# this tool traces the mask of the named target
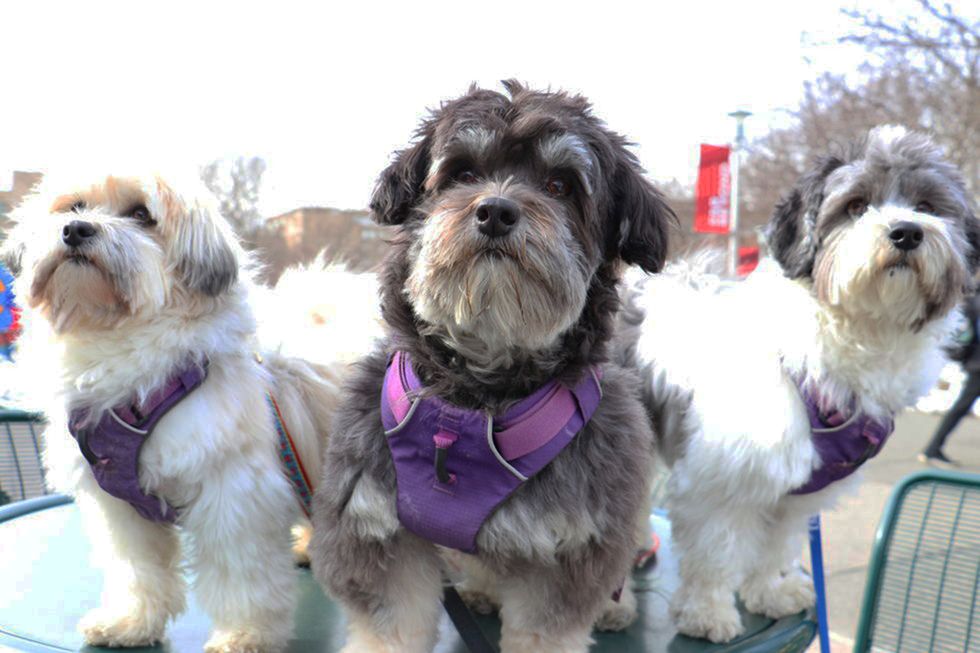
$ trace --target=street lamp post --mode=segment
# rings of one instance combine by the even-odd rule
[[[739,207],[739,173],[741,153],[745,148],[744,121],[752,113],[745,110],[738,110],[727,114],[736,120],[736,134],[732,149],[730,165],[730,200],[729,243],[729,275],[734,279],[737,275],[739,250],[738,235]]]

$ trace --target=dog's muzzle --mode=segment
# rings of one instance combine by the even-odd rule
[[[74,248],[80,247],[88,240],[94,237],[96,233],[95,226],[88,222],[77,220],[73,220],[63,227],[62,234],[62,239],[65,245]]]
[[[497,238],[505,236],[510,233],[520,218],[520,208],[515,202],[501,197],[492,197],[484,200],[476,207],[475,216],[480,233],[490,238]]]
[[[895,224],[891,229],[889,233],[889,239],[894,247],[902,251],[910,251],[916,249],[922,243],[924,236],[924,232],[921,226],[913,222],[907,221],[902,221]]]

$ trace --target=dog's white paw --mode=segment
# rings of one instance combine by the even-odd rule
[[[501,632],[500,649],[501,653],[524,653],[537,652],[560,653],[587,653],[589,646],[593,641],[590,636],[588,628],[582,629],[570,628],[564,635],[557,636],[512,629],[508,628],[505,620]]]
[[[744,632],[744,627],[732,596],[725,600],[714,600],[698,597],[676,597],[672,607],[672,615],[678,631],[687,636],[706,639],[716,643],[730,642]]]
[[[796,614],[815,605],[816,596],[811,579],[800,572],[794,572],[770,582],[748,582],[740,593],[747,609],[751,612],[764,615],[770,618],[775,619],[790,615]]]
[[[215,630],[204,646],[204,653],[277,653],[286,648],[286,642],[280,639],[271,637],[264,637],[256,631],[242,630],[227,631],[223,630]]]
[[[374,643],[369,643],[361,641],[349,641],[340,649],[340,653],[397,653],[395,648]]]
[[[164,634],[167,618],[160,619],[144,613],[122,613],[104,608],[96,608],[87,613],[79,622],[78,628],[87,645],[111,647],[133,647],[150,646],[162,640]]]
[[[607,599],[599,616],[594,625],[595,630],[610,632],[622,631],[634,622],[637,616],[636,598],[628,586],[622,592],[618,602],[611,598]]]
[[[470,610],[479,614],[485,615],[489,615],[499,611],[500,607],[499,601],[488,593],[477,590],[472,590],[460,589],[459,593],[462,599]]]
[[[352,619],[349,625],[347,641],[339,653],[420,653],[431,652],[435,644],[435,633],[430,637],[426,634],[418,633],[414,636],[407,637],[401,636],[382,637],[373,626],[364,621],[357,619]]]

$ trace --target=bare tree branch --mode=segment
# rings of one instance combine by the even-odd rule
[[[224,169],[227,162],[215,160],[201,168],[200,175],[204,183],[218,199],[220,211],[243,237],[250,237],[262,224],[262,217],[257,206],[260,190],[262,176],[266,168],[264,160],[258,157],[247,158],[239,157],[228,165],[227,175]]]
[[[824,74],[805,84],[803,98],[794,113],[795,121],[790,127],[771,132],[753,144],[742,172],[747,205],[761,215],[764,207],[771,208],[815,157],[840,148],[875,125],[886,123],[900,124],[929,134],[946,150],[951,160],[960,167],[973,194],[980,193],[980,90],[978,84],[980,45],[980,21],[957,13],[951,5],[921,0],[916,14],[896,19],[857,9],[842,10],[854,25],[836,41],[859,45],[875,56],[855,75]]]

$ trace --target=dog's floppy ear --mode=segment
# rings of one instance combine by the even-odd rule
[[[625,263],[637,265],[647,272],[657,272],[663,267],[667,254],[669,229],[677,220],[675,213],[652,183],[643,176],[641,169],[633,154],[624,150],[619,159],[612,183],[612,224],[609,232],[614,244],[613,250]]]
[[[431,143],[434,126],[428,121],[419,130],[416,135],[417,140],[413,145],[396,153],[394,160],[381,174],[377,182],[369,205],[375,221],[383,225],[394,225],[403,223],[409,216],[412,210],[418,203],[424,191],[423,185],[431,163]]]
[[[824,198],[824,186],[828,175],[845,163],[838,157],[827,157],[820,160],[815,168],[802,176],[792,191],[777,204],[765,230],[766,240],[772,253],[783,269],[785,275],[793,279],[811,276],[818,244],[814,226]]]
[[[217,213],[217,209],[200,202],[188,204],[161,180],[157,180],[157,188],[161,201],[164,217],[161,226],[169,235],[170,257],[178,278],[184,286],[191,290],[214,298],[226,291],[238,279],[240,247],[234,234],[227,222]]]
[[[971,206],[967,211],[964,222],[964,230],[969,248],[967,255],[967,260],[970,277],[974,277],[980,265],[980,221],[976,216],[974,211]]]

